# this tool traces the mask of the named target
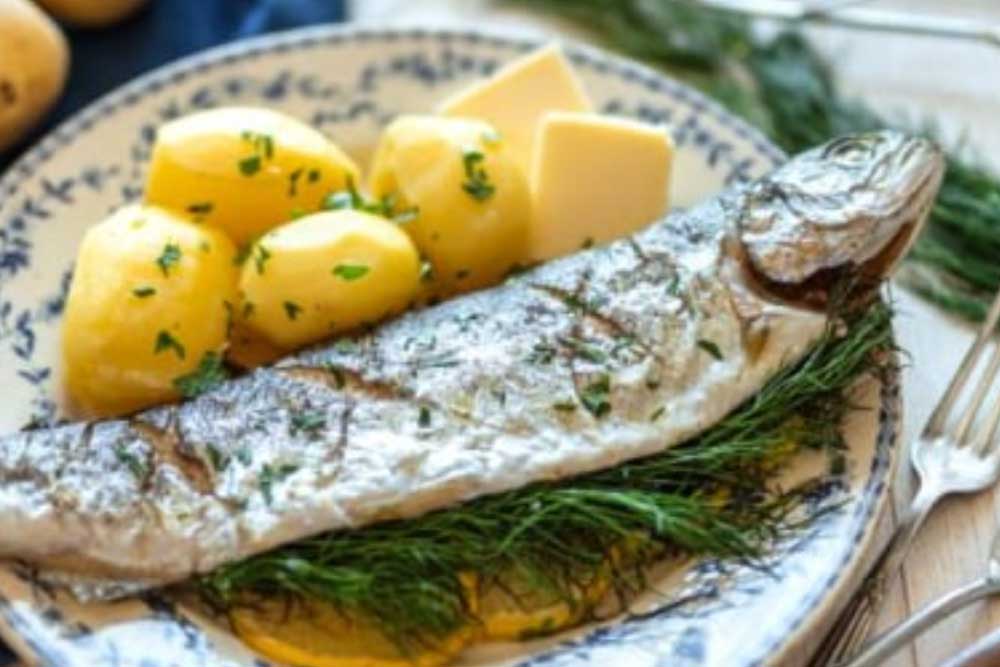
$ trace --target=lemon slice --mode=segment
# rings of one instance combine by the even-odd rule
[[[313,601],[288,602],[277,598],[231,609],[230,619],[236,634],[250,647],[270,660],[298,667],[434,667],[448,663],[468,644],[472,637],[471,629],[460,630],[431,648],[420,648],[407,655],[384,634],[376,624],[348,616],[331,605]]]
[[[553,591],[543,591],[537,585],[514,573],[501,577],[499,581],[488,588],[481,597],[479,614],[483,635],[488,640],[526,640],[551,634],[580,623],[591,610],[600,602],[611,587],[610,571],[601,570],[586,585],[573,589],[568,598]]]

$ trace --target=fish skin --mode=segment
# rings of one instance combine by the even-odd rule
[[[801,359],[828,326],[824,312],[778,296],[768,286],[800,283],[847,262],[872,259],[882,247],[900,253],[918,233],[933,200],[942,171],[941,155],[929,142],[887,132],[844,139],[838,154],[827,145],[798,157],[765,179],[668,218],[631,237],[544,265],[494,288],[402,316],[369,334],[311,349],[218,387],[188,402],[144,411],[129,419],[55,427],[0,437],[0,555],[40,568],[85,598],[109,598],[176,581],[320,532],[417,514],[536,481],[584,473],[661,451],[709,428],[758,390],[782,367]],[[906,173],[891,173],[892,191],[872,179],[874,161],[890,162]],[[887,272],[899,258],[892,256],[879,267]],[[823,168],[838,170],[838,178],[823,178]]]

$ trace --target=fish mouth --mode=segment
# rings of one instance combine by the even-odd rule
[[[862,300],[872,294],[894,270],[902,260],[917,237],[922,226],[922,221],[914,221],[903,225],[886,246],[876,254],[860,264],[849,263],[821,269],[804,280],[796,283],[782,282],[770,278],[756,267],[748,258],[743,258],[742,262],[745,275],[754,292],[760,295],[783,302],[796,307],[814,310],[828,310],[833,303],[846,299],[851,302]]]
[[[812,264],[812,271],[788,273],[760,261],[760,257],[741,240],[737,256],[751,285],[759,293],[801,307],[825,310],[833,299],[854,298],[870,294],[896,270],[922,232],[935,201],[945,168],[943,154],[935,144],[925,138],[909,137],[901,144],[895,154],[879,161],[879,168],[893,173],[892,177],[871,178],[859,187],[883,197],[885,204],[880,206],[868,201],[869,209],[859,206],[842,220],[832,219],[833,225],[858,229],[841,247],[832,246],[828,249],[833,257],[823,261],[821,256],[809,258],[804,264]],[[801,224],[817,229],[823,226],[803,218]],[[804,234],[800,240],[804,253],[809,246]]]

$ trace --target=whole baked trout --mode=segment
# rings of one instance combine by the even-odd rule
[[[794,158],[771,175],[668,218],[626,239],[530,270],[494,288],[406,315],[365,335],[314,348],[225,384],[189,402],[148,410],[128,419],[76,424],[9,435],[0,439],[0,557],[19,559],[47,571],[83,595],[109,597],[142,587],[170,583],[319,532],[414,515],[538,481],[577,475],[662,451],[712,426],[760,389],[779,369],[800,360],[828,327],[825,305],[833,285],[848,280],[868,290],[889,273],[919,233],[943,174],[941,153],[926,140],[883,132],[842,138]]]

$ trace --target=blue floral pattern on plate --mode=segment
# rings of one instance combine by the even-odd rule
[[[76,246],[87,226],[118,206],[141,197],[143,180],[157,125],[192,111],[222,105],[266,105],[294,113],[331,135],[364,163],[380,128],[399,113],[428,111],[445,95],[537,45],[533,41],[472,31],[339,28],[323,27],[257,39],[211,51],[157,71],[109,95],[56,130],[0,179],[0,376],[9,397],[0,408],[0,430],[58,421],[58,324],[71,277]],[[824,513],[803,532],[775,544],[763,564],[703,562],[674,565],[627,615],[556,637],[522,644],[476,648],[463,658],[462,665],[685,667],[729,667],[800,662],[827,618],[835,593],[854,578],[859,559],[871,548],[873,525],[885,506],[899,414],[898,384],[869,382],[867,400],[882,409],[858,415],[845,427],[849,444],[847,473],[823,474],[803,512],[837,503],[838,511]],[[14,564],[0,569],[0,632],[21,654],[54,665],[262,667],[267,663],[253,656],[204,610],[163,593],[115,604],[85,607],[39,584],[28,568]],[[696,92],[639,65],[578,45],[566,47],[600,111],[668,125],[678,147],[673,203],[685,206],[731,183],[745,181],[779,164],[785,156],[761,135]]]

